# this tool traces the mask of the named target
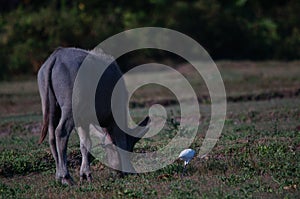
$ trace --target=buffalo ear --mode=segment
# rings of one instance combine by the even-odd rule
[[[136,137],[140,139],[148,132],[149,128],[147,125],[148,125],[150,121],[150,117],[148,115],[143,121],[139,123],[137,127],[134,130],[134,134],[132,134]]]
[[[134,134],[131,134],[135,136],[132,136],[128,134],[127,133],[128,143],[130,143],[130,144],[129,148],[133,150],[135,144],[148,132],[149,128],[147,125],[149,124],[150,120],[149,116],[147,116],[143,121],[139,123],[139,124],[136,128],[132,129],[133,133]]]
[[[141,122],[140,123],[138,126],[140,126],[144,127],[148,125],[150,121],[150,117],[148,116]]]

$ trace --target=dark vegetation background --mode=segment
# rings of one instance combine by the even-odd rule
[[[299,0],[205,0],[176,1],[170,0],[134,0],[128,1],[122,0],[114,1],[91,0],[87,1],[77,0],[0,0],[0,80],[6,80],[16,75],[25,74],[35,74],[40,66],[49,54],[58,46],[72,46],[90,49],[108,37],[125,30],[138,27],[155,26],[170,28],[183,32],[196,40],[209,52],[213,59],[228,59],[235,60],[240,59],[263,60],[269,59],[286,60],[300,59],[300,19],[299,15],[300,5]],[[144,59],[145,53],[138,53],[130,57],[139,60]],[[147,55],[153,55],[159,58],[159,54],[149,51]]]
[[[191,0],[187,1],[157,0],[80,0],[0,0],[0,198],[171,198],[299,198],[300,194],[300,30],[300,0]],[[72,133],[68,146],[68,167],[77,184],[73,187],[65,187],[55,180],[55,164],[47,142],[37,145],[40,134],[42,119],[41,104],[36,77],[37,70],[54,49],[60,46],[72,46],[91,49],[105,39],[124,30],[146,26],[154,26],[171,28],[187,34],[203,45],[217,63],[226,89],[227,102],[227,113],[224,127],[220,139],[205,159],[194,158],[187,168],[186,176],[182,176],[183,162],[176,161],[164,168],[154,172],[136,175],[127,175],[123,178],[117,177],[111,169],[95,158],[91,163],[94,179],[93,183],[79,183],[79,173],[81,158],[79,139],[76,133]],[[149,107],[154,103],[159,103],[166,108],[167,114],[166,123],[162,131],[152,137],[142,139],[133,150],[138,153],[158,151],[168,144],[176,134],[189,132],[180,127],[181,111],[178,101],[164,86],[148,85],[138,89],[130,98],[130,113],[135,121],[141,121],[149,112]],[[190,147],[199,152],[210,124],[211,106],[208,89],[204,81],[191,65],[185,63],[173,54],[157,50],[141,50],[128,53],[117,60],[124,72],[134,65],[155,61],[176,67],[177,71],[186,77],[198,97],[201,114],[200,123],[196,137]],[[169,74],[152,68],[147,72],[134,74],[125,82],[129,84],[150,75],[158,75],[162,77]]]

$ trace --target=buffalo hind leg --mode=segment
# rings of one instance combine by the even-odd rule
[[[61,114],[61,118],[55,132],[56,140],[56,144],[58,156],[58,168],[59,166],[58,172],[58,176],[61,181],[62,184],[73,185],[74,183],[73,179],[72,178],[69,173],[67,166],[67,147],[68,141],[70,134],[74,127],[74,123],[72,119],[72,114],[71,110],[64,110],[62,107]]]
[[[50,149],[55,161],[56,167],[56,179],[59,180],[59,174],[58,176],[59,170],[58,154],[57,151],[56,142],[55,129],[57,128],[60,117],[60,108],[54,105],[50,104],[50,110],[49,125],[48,129],[49,135],[49,141]]]

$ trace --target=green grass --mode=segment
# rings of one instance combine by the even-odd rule
[[[72,133],[68,148],[68,157],[71,174],[78,184],[72,187],[64,186],[55,181],[55,165],[47,142],[38,145],[41,116],[39,100],[35,82],[29,80],[22,89],[23,82],[0,83],[0,110],[8,110],[0,114],[0,198],[7,198],[140,198],[246,198],[250,197],[261,198],[298,198],[300,194],[300,100],[299,96],[294,96],[269,100],[229,102],[225,125],[220,138],[216,145],[205,159],[193,159],[188,167],[186,175],[182,177],[181,172],[183,168],[182,162],[176,161],[172,164],[155,172],[135,175],[129,175],[121,178],[112,170],[105,166],[95,158],[92,162],[92,167],[94,180],[92,184],[87,183],[79,184],[79,171],[81,158],[77,133]],[[226,61],[220,71],[224,74],[226,88],[230,91],[228,96],[239,95],[245,93],[266,92],[270,90],[293,89],[298,83],[299,67],[289,63],[287,67],[294,73],[283,72],[280,76],[280,71],[285,71],[279,66],[287,63],[279,63],[267,62],[265,66],[261,63],[257,64],[251,62],[239,63],[234,63],[229,67]],[[154,151],[163,146],[176,134],[178,124],[176,120],[179,113],[179,106],[175,104],[167,107],[168,115],[167,124],[163,131],[154,137],[142,140],[138,143],[135,149],[137,152]],[[191,148],[199,151],[209,124],[210,114],[210,104],[200,104],[202,116],[200,128]],[[137,108],[132,110],[133,118],[138,121],[146,115],[148,108]],[[264,74],[259,84],[254,83],[258,74]],[[274,87],[272,83],[282,82],[282,87]],[[143,95],[138,95],[140,100],[150,97],[149,93],[142,99]],[[253,67],[242,67],[250,63]],[[243,89],[250,87],[249,92]],[[279,72],[273,71],[273,66]],[[236,86],[233,82],[240,83]],[[258,85],[269,85],[264,87]]]

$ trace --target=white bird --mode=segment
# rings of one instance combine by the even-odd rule
[[[195,154],[195,150],[191,149],[186,149],[184,150],[180,153],[179,158],[184,161],[184,165],[183,174],[185,171],[186,167],[192,159],[193,158]]]

